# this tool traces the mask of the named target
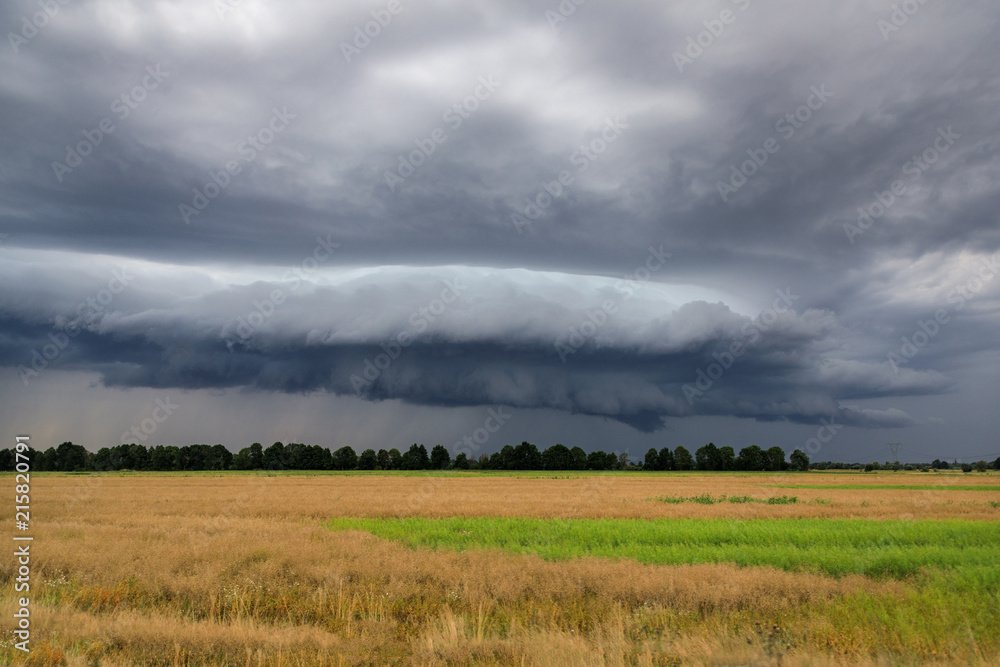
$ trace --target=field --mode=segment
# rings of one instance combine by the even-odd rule
[[[32,474],[32,664],[115,665],[509,664],[514,665],[729,665],[1000,664],[1000,482],[998,474],[812,472],[779,474],[615,473],[264,474],[206,473]],[[15,607],[13,557],[0,560],[3,617],[11,620]],[[24,658],[5,637],[0,661],[24,663]],[[13,507],[0,509],[9,526]]]

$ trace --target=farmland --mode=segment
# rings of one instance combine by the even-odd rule
[[[437,664],[640,665],[1000,664],[1000,569],[1000,478],[994,474],[854,473],[475,473],[383,474],[143,473],[33,475],[33,655],[36,664],[164,665]],[[0,563],[5,590],[0,612],[8,619],[14,611],[13,560]],[[0,661],[19,659],[9,641],[0,646]]]

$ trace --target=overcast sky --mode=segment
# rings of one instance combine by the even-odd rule
[[[952,3],[869,0],[664,2],[416,2],[27,0],[6,2],[0,14],[0,417],[5,444],[28,432],[37,448],[72,440],[93,450],[125,441],[155,444],[304,442],[361,449],[443,443],[453,450],[468,435],[479,454],[522,441],[629,452],[636,460],[651,446],[770,445],[806,449],[814,460],[888,460],[890,442],[899,442],[901,460],[996,458],[1000,453],[1000,255],[1000,71],[1000,6],[993,0]]]

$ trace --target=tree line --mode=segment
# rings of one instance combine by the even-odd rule
[[[808,456],[799,449],[794,450],[786,462],[784,450],[776,446],[765,450],[756,445],[745,446],[738,453],[730,446],[717,447],[713,442],[698,448],[693,454],[685,447],[648,449],[642,462],[631,462],[626,452],[610,453],[599,450],[586,452],[581,448],[555,444],[542,451],[530,442],[505,446],[496,452],[473,459],[462,451],[453,458],[444,446],[436,445],[429,452],[423,444],[413,444],[404,454],[398,449],[366,449],[359,454],[349,445],[334,450],[317,445],[275,442],[267,448],[256,442],[234,454],[224,445],[153,446],[148,448],[141,444],[124,444],[91,452],[81,445],[66,442],[42,451],[28,449],[32,471],[104,471],[127,470],[172,471],[270,470],[510,470],[569,471],[647,470],[652,471],[692,470],[713,471],[771,471],[821,469],[950,469],[952,465],[937,458],[931,464],[869,463],[864,465],[825,461],[811,464]],[[0,470],[14,470],[15,458],[13,449],[0,450]],[[1000,469],[1000,457],[992,463],[959,464],[964,471]]]

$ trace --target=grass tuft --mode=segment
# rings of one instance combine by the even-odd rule
[[[657,501],[671,504],[694,503],[705,505],[710,505],[727,502],[734,504],[761,503],[772,505],[783,505],[794,504],[798,502],[797,497],[784,495],[780,496],[773,496],[766,499],[760,499],[750,496],[728,496],[724,495],[715,497],[708,493],[705,493],[700,495],[688,497],[680,496],[663,496],[656,498]]]

